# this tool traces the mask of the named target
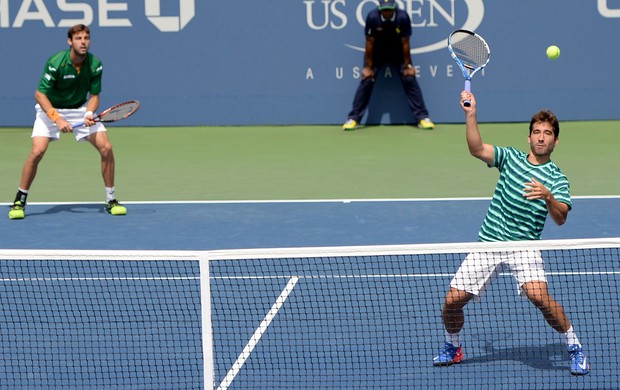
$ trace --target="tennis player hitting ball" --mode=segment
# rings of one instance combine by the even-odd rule
[[[490,167],[498,168],[500,175],[491,203],[479,233],[479,241],[539,240],[548,214],[557,225],[565,224],[571,205],[570,185],[565,175],[551,160],[551,155],[559,140],[559,122],[551,111],[541,111],[535,114],[530,121],[528,141],[530,149],[527,154],[511,147],[500,147],[483,143],[478,127],[475,96],[470,92],[462,91],[460,102],[466,117],[466,137],[470,154],[486,163]],[[467,256],[451,281],[442,310],[442,317],[445,329],[445,345],[433,362],[435,366],[450,365],[462,361],[461,332],[465,322],[463,309],[472,298],[480,295],[499,267],[506,266],[516,279],[520,291],[539,309],[550,326],[562,335],[569,351],[571,362],[571,375],[588,375],[589,365],[578,338],[561,304],[553,299],[548,290],[543,260],[539,251],[531,250],[515,252],[492,252],[472,253]],[[507,330],[516,333],[516,328]],[[469,100],[470,106],[464,105]]]
[[[105,187],[106,197],[105,210],[112,215],[125,215],[127,211],[116,199],[114,180],[115,161],[111,143],[107,135],[105,126],[100,122],[96,122],[93,113],[98,109],[103,66],[98,58],[89,53],[90,43],[90,31],[87,26],[80,24],[68,29],[68,41],[69,49],[61,51],[51,56],[46,64],[35,95],[36,103],[36,118],[33,126],[31,151],[23,167],[17,195],[9,212],[9,219],[24,219],[28,193],[37,171],[38,165],[43,157],[51,141],[58,140],[61,133],[73,132],[77,141],[89,141],[101,155],[101,169]],[[72,123],[83,122],[83,126],[73,128]]]

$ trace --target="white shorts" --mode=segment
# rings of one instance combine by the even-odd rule
[[[35,105],[36,114],[35,121],[33,126],[32,137],[40,136],[49,138],[52,141],[60,139],[60,131],[56,125],[41,108],[39,104]],[[57,109],[57,111],[68,123],[73,124],[83,122],[86,111],[86,104],[81,107],[73,109]],[[74,129],[73,133],[77,141],[84,141],[87,136],[94,133],[107,130],[101,122],[97,122],[96,124],[90,127],[80,126]]]
[[[509,271],[514,277],[518,285],[518,290],[519,294],[524,283],[531,281],[540,281],[547,282],[544,269],[544,263],[540,251],[536,250],[526,250],[522,251],[502,252],[474,252],[469,254],[464,260],[451,282],[450,286],[463,291],[479,296],[483,293],[485,289],[497,276],[501,271]]]

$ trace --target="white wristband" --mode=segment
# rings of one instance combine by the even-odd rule
[[[84,117],[87,118],[85,117],[93,116],[93,112],[91,111],[86,111]]]

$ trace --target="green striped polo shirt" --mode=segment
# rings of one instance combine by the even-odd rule
[[[89,53],[79,72],[73,64],[70,58],[70,49],[59,52],[51,56],[46,63],[45,67],[38,86],[38,91],[46,95],[55,108],[76,108],[81,106],[86,102],[88,94],[97,95],[101,93],[101,84],[103,67],[101,61],[96,57]]]
[[[497,167],[500,172],[500,176],[493,197],[479,233],[479,241],[503,241],[536,240],[540,238],[548,212],[545,201],[541,199],[527,200],[523,195],[523,190],[525,183],[531,181],[532,177],[546,186],[557,200],[566,204],[571,208],[572,204],[568,179],[552,161],[539,165],[534,165],[527,160],[527,154],[512,147],[502,147],[494,146],[494,158],[493,167]]]

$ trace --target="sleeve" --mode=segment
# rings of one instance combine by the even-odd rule
[[[493,165],[490,165],[487,167],[491,168],[496,167],[500,171],[501,171],[506,159],[507,153],[508,152],[505,148],[497,146],[493,146],[494,150],[494,160]]]
[[[93,62],[93,65],[91,71],[91,78],[90,87],[89,91],[91,95],[100,95],[102,88],[102,78],[103,66],[101,62],[97,60]]]
[[[412,31],[411,20],[408,15],[406,11],[398,10],[398,17],[399,33],[402,38],[409,37],[412,35]]]
[[[368,36],[372,37],[376,36],[377,27],[381,24],[380,23],[375,16],[375,12],[370,12],[367,16],[365,24],[365,35]]]
[[[48,93],[53,87],[57,78],[57,73],[58,73],[57,69],[53,66],[49,60],[46,63],[41,76],[37,90],[42,93],[47,95]]]
[[[567,204],[569,207],[569,209],[572,209],[572,204],[570,187],[570,183],[565,175],[561,174],[555,182],[551,190],[554,197],[558,201]]]

